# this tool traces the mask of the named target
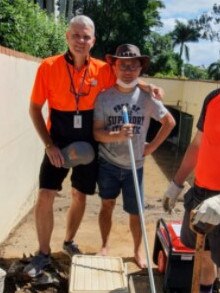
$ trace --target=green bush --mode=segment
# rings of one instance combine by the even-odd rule
[[[11,1],[5,0],[0,0],[0,45],[22,52],[35,56],[43,58],[52,55],[62,52],[66,50],[65,34],[66,28],[66,24],[64,20],[60,18],[55,21],[54,15],[48,16],[44,10],[41,10],[39,6],[31,1],[23,0],[15,0]]]

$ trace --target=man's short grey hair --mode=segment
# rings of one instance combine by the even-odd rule
[[[92,19],[85,15],[79,15],[75,16],[70,20],[69,25],[69,30],[74,24],[78,24],[87,26],[91,27],[93,34],[94,36],[95,34],[95,27],[94,23]]]

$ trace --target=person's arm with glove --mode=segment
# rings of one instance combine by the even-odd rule
[[[201,222],[215,226],[216,225],[220,224],[220,194],[217,195],[212,197],[211,197],[203,201],[194,211],[194,215],[192,223],[194,225],[198,224],[198,222]]]
[[[173,179],[168,187],[168,188],[164,194],[163,201],[163,206],[164,210],[170,213],[175,206],[176,201],[183,188],[182,184],[181,186],[180,186],[175,183]]]
[[[179,168],[176,173],[168,188],[164,194],[163,199],[162,201],[164,210],[168,212],[171,212],[174,207],[178,197],[180,194],[183,188],[183,184],[186,179],[189,175],[194,169],[196,165],[197,159],[198,154],[202,136],[202,132],[198,130],[196,134],[191,143],[187,149],[184,157]]]

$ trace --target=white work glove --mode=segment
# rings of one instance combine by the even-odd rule
[[[171,213],[171,212],[174,207],[178,197],[183,189],[183,186],[181,187],[177,185],[177,184],[173,182],[175,181],[171,181],[171,182],[168,188],[164,194],[162,202],[164,210],[167,212]]]
[[[193,225],[196,225],[199,221],[201,222],[210,224],[214,226],[220,224],[220,194],[217,195],[212,197],[211,197],[205,200],[194,210],[195,214],[192,221]]]

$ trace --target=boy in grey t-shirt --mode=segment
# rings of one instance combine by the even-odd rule
[[[118,47],[115,55],[106,55],[107,61],[112,64],[116,74],[117,80],[115,86],[100,94],[97,99],[94,114],[94,137],[99,143],[99,170],[98,183],[100,196],[102,199],[102,204],[99,216],[99,220],[102,242],[101,255],[107,255],[108,251],[108,242],[111,226],[112,213],[118,196],[122,190],[123,202],[123,208],[129,214],[130,220],[130,227],[134,243],[134,257],[137,264],[140,268],[146,267],[146,262],[141,253],[141,243],[142,235],[137,202],[129,152],[127,139],[131,136],[133,142],[134,154],[137,170],[137,174],[141,192],[142,190],[142,182],[144,157],[152,153],[166,138],[176,123],[171,115],[160,101],[156,100],[136,86],[141,70],[146,69],[149,62],[148,56],[141,56],[139,49],[135,45],[126,44]],[[145,142],[146,137],[151,117],[161,123],[161,127],[154,139],[149,144]],[[124,125],[122,109],[123,105],[127,105],[129,118],[129,124]],[[143,191],[141,195],[143,199]]]

